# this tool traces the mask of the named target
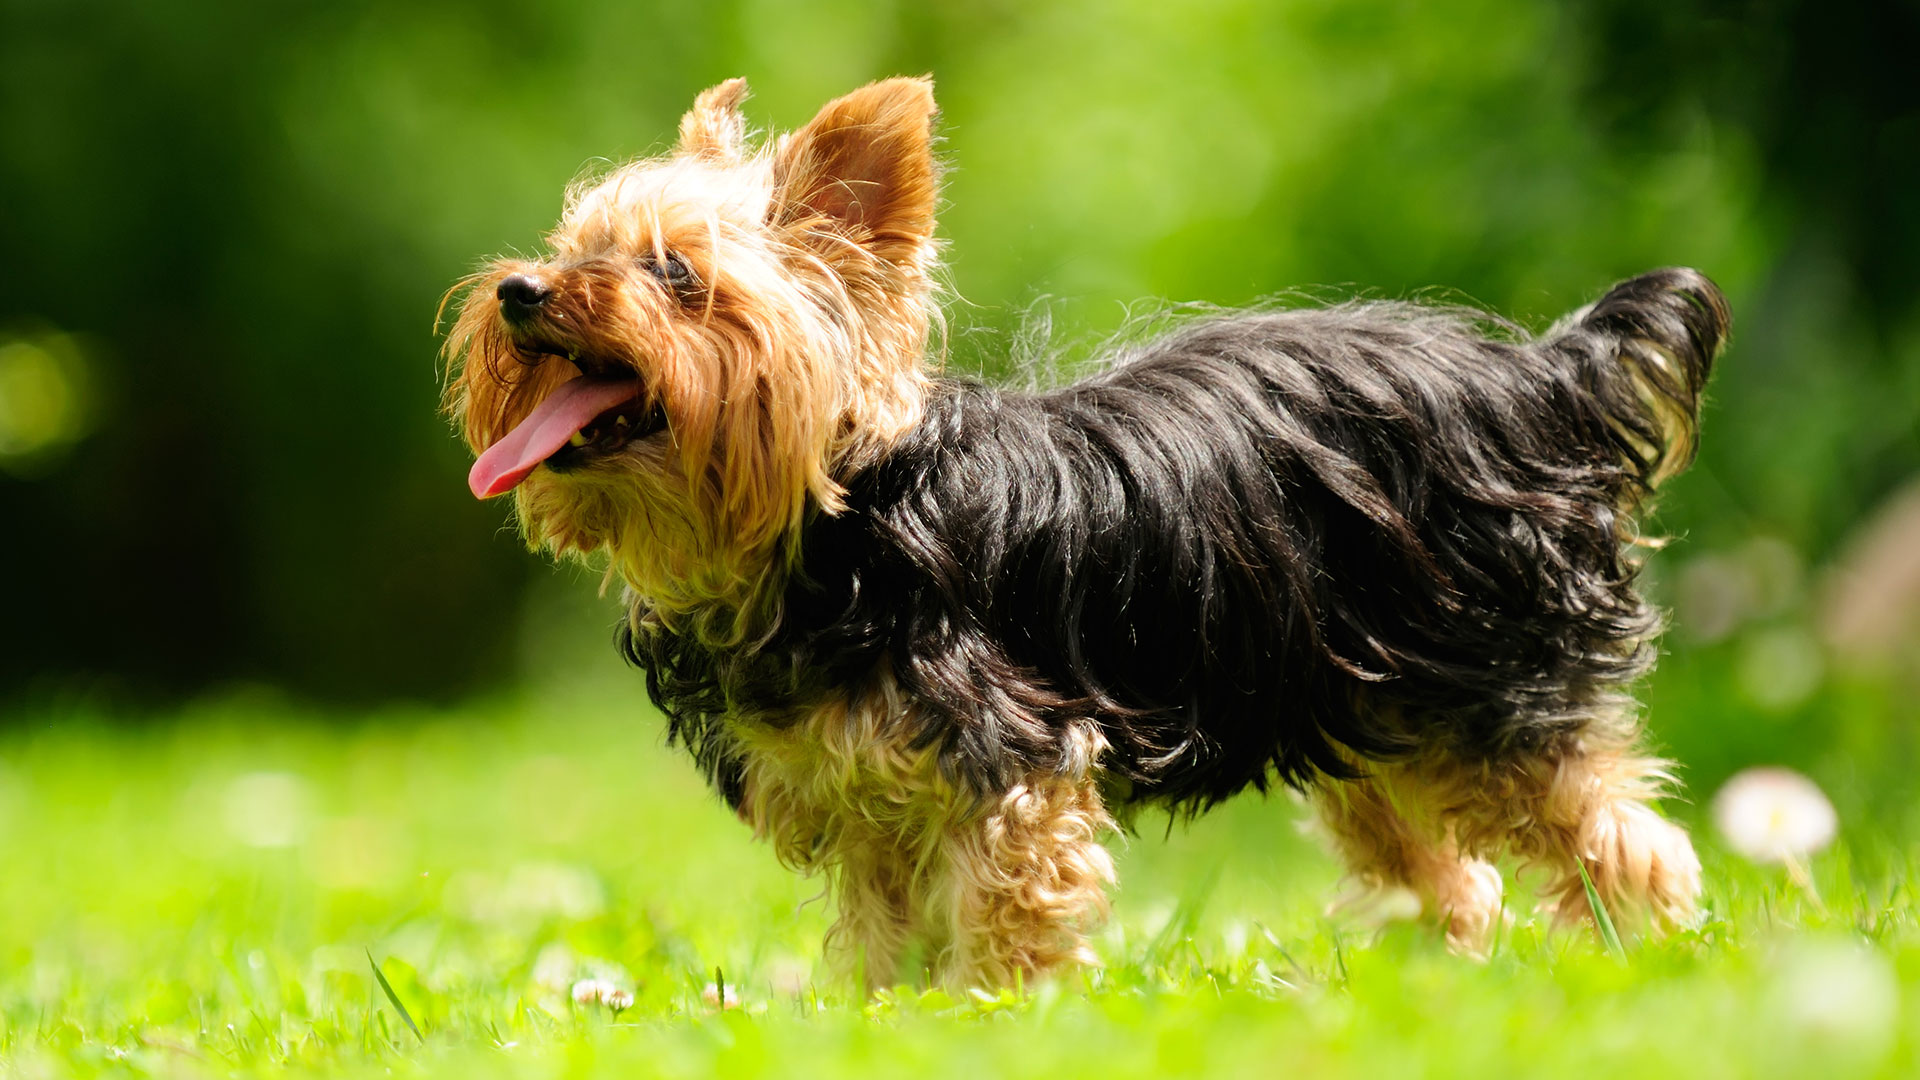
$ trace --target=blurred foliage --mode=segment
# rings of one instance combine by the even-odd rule
[[[566,181],[598,163],[659,150],[695,91],[733,74],[753,80],[755,122],[784,130],[833,95],[887,73],[932,71],[944,110],[954,367],[996,369],[1040,309],[1071,343],[1110,331],[1142,297],[1241,303],[1301,286],[1468,298],[1541,326],[1620,277],[1661,264],[1692,263],[1723,282],[1736,309],[1736,344],[1717,380],[1699,468],[1673,486],[1662,526],[1689,541],[1660,565],[1669,585],[1695,556],[1738,560],[1758,536],[1794,566],[1792,594],[1714,641],[1675,638],[1679,670],[1775,671],[1812,648],[1816,578],[1860,518],[1920,464],[1920,85],[1907,67],[1918,43],[1912,3],[1799,3],[1309,0],[1168,4],[730,0],[713,4],[311,3],[0,1],[0,507],[8,596],[0,631],[0,697],[85,686],[136,701],[235,682],[269,682],[322,698],[450,697],[556,661],[562,645],[526,646],[553,576],[519,551],[497,504],[475,505],[461,484],[466,458],[437,413],[434,312],[446,287],[488,253],[531,248],[556,215]],[[1802,708],[1805,687],[1752,706],[1757,716]]]

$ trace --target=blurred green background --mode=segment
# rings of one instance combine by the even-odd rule
[[[1725,285],[1736,312],[1736,342],[1714,382],[1699,466],[1670,489],[1659,525],[1680,540],[1652,570],[1678,625],[1651,695],[1663,739],[1702,776],[1768,757],[1799,761],[1864,801],[1907,788],[1913,745],[1920,508],[1895,511],[1920,462],[1920,103],[1914,4],[1305,0],[1282,3],[578,3],[116,3],[4,0],[0,53],[0,566],[6,567],[0,693],[15,718],[74,700],[122,716],[250,686],[325,706],[452,701],[615,665],[588,575],[549,568],[520,550],[497,504],[475,504],[462,484],[467,458],[437,413],[436,306],[449,285],[491,253],[531,250],[556,216],[565,183],[595,165],[660,150],[695,92],[732,74],[750,77],[756,126],[789,129],[829,97],[885,74],[932,72],[943,108],[953,367],[995,369],[1017,336],[1045,322],[1069,351],[1113,328],[1144,297],[1236,304],[1297,289],[1471,299],[1539,327],[1623,276],[1668,263],[1697,265]]]

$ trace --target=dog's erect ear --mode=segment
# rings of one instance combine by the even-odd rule
[[[740,160],[744,135],[744,120],[740,107],[750,93],[745,78],[733,78],[702,92],[680,122],[678,154],[710,159],[720,163],[732,163]]]
[[[935,103],[931,78],[895,78],[873,83],[827,104],[808,124],[782,139],[774,161],[774,220],[809,235],[824,232],[852,241],[887,261],[918,268],[926,261],[935,224],[937,170],[931,147]]]

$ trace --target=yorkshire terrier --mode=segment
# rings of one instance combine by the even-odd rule
[[[631,602],[620,639],[670,726],[721,795],[792,866],[826,873],[838,908],[828,949],[872,985],[927,970],[947,985],[1004,984],[1096,960],[1087,942],[1115,876],[1104,838],[1142,806],[1197,813],[1244,789],[1286,784],[1307,793],[1355,881],[1418,894],[1456,949],[1483,951],[1504,907],[1499,855],[1542,869],[1559,918],[1588,919],[1584,876],[1616,919],[1655,931],[1689,919],[1701,884],[1688,835],[1655,811],[1670,764],[1648,753],[1628,686],[1651,665],[1662,616],[1636,592],[1637,516],[1658,484],[1691,461],[1703,386],[1730,324],[1723,294],[1696,270],[1663,269],[1624,282],[1536,338],[1482,313],[1387,301],[1192,318],[1056,389],[1014,391],[940,373],[928,358],[937,309],[935,99],[928,79],[889,79],[833,100],[800,130],[747,147],[739,79],[706,91],[683,118],[674,150],[573,190],[544,259],[503,259],[471,278],[448,342],[449,408],[478,459],[468,479],[477,498],[510,494],[530,546],[604,562]]]

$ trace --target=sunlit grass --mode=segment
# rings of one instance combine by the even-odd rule
[[[864,1002],[824,977],[815,957],[827,916],[817,884],[784,873],[658,739],[657,719],[620,696],[598,692],[447,712],[392,712],[337,725],[266,700],[232,700],[137,729],[66,711],[32,717],[0,743],[0,1075],[667,1075],[680,1076],[1649,1075],[1911,1075],[1920,1064],[1920,933],[1910,840],[1863,830],[1813,863],[1824,913],[1781,872],[1744,865],[1703,835],[1711,912],[1698,929],[1655,944],[1625,943],[1625,964],[1589,937],[1545,933],[1520,889],[1492,959],[1480,964],[1446,955],[1423,925],[1368,926],[1324,917],[1338,873],[1301,831],[1290,800],[1248,798],[1167,837],[1156,818],[1124,846],[1115,919],[1100,941],[1105,970],[1019,994],[953,995],[906,986]],[[624,1013],[572,1002],[571,986],[600,978],[635,995]]]

